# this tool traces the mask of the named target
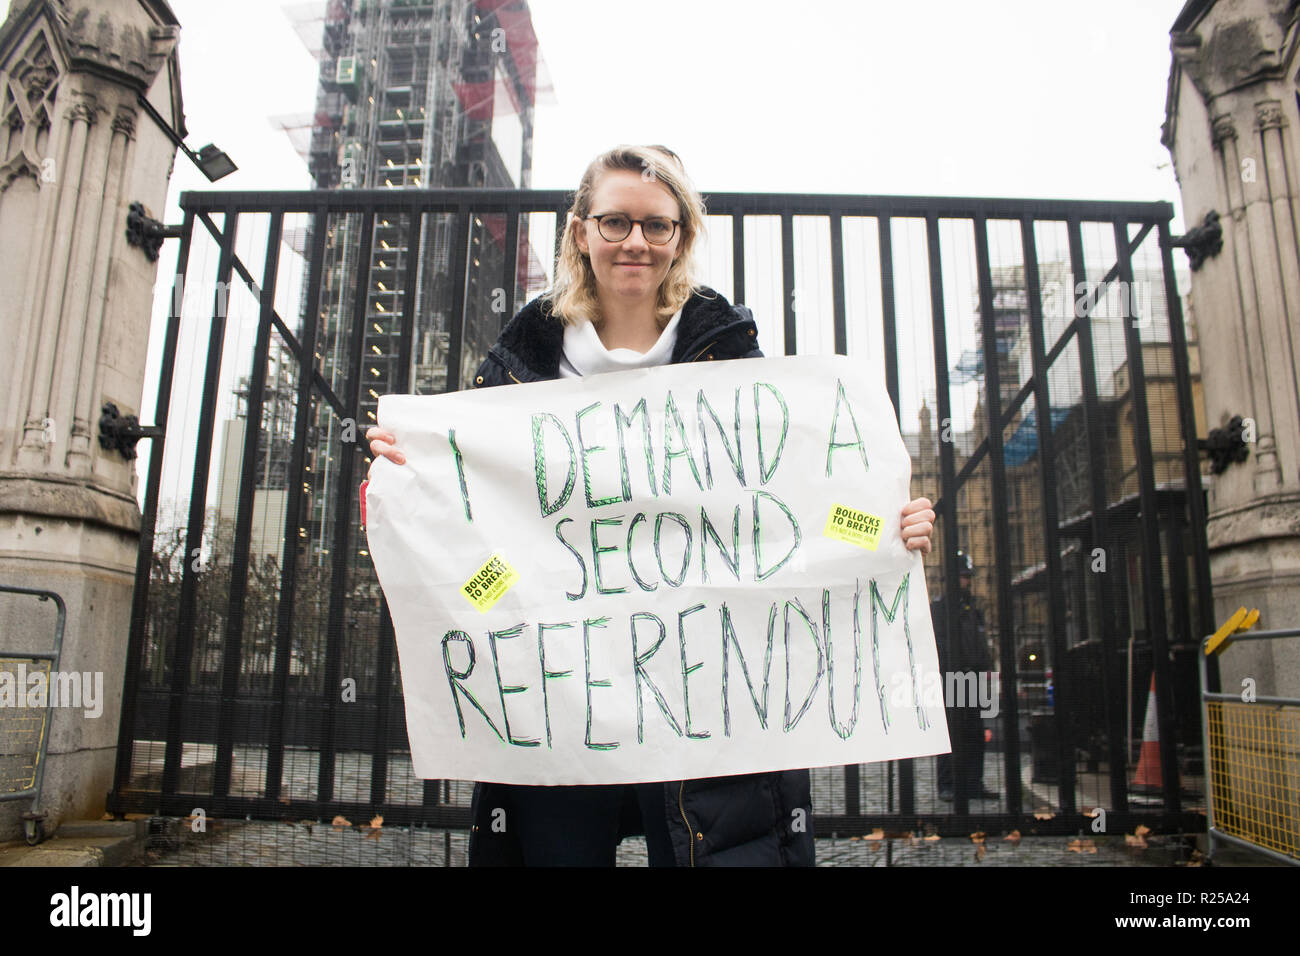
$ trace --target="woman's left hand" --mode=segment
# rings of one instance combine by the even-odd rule
[[[923,497],[912,500],[902,511],[901,526],[902,537],[908,550],[920,550],[924,556],[931,552],[931,541],[936,517],[931,500]]]

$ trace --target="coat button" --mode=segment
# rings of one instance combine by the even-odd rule
[[[714,356],[711,353],[706,356],[706,359],[711,361],[714,360]]]
[[[482,385],[484,381],[484,376],[480,375],[476,377],[476,385]]]
[[[748,331],[748,335],[753,336],[757,335],[756,334],[756,330],[754,329],[749,329]]]
[[[702,832],[697,832],[696,836],[697,840],[698,840],[702,841],[704,838]]]

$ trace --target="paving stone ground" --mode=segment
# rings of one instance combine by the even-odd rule
[[[210,821],[210,832],[203,837],[154,834],[143,865],[184,866],[466,866],[467,835],[462,831],[386,828],[374,836],[355,828],[334,828],[326,824],[311,825],[236,821]],[[979,846],[967,838],[867,840],[859,838],[817,838],[817,866],[1124,867],[1167,867],[1188,863],[1194,855],[1189,841],[1177,837],[1151,838],[1151,847],[1142,850],[1126,846],[1123,837],[1092,837],[1092,851],[1073,852],[1069,837],[1026,837],[1013,844],[990,834],[980,854]],[[646,866],[646,850],[643,838],[628,838],[618,847],[617,866]]]
[[[888,814],[900,809],[898,764],[877,763],[860,766],[860,811],[865,814]],[[319,752],[289,747],[285,751],[281,796],[291,800],[317,801]],[[341,752],[336,755],[334,800],[364,803],[371,798],[371,757],[369,753]],[[234,749],[230,795],[260,797],[265,791],[266,749],[238,747]],[[425,782],[414,774],[408,755],[390,754],[388,766],[387,794],[390,804],[421,804]],[[939,800],[935,779],[936,758],[923,758],[912,761],[915,810],[919,814],[948,814],[953,805]],[[811,773],[814,808],[844,808],[845,778],[842,767],[812,769]],[[161,778],[162,744],[136,740],[134,752],[133,778],[144,789],[155,789]],[[198,794],[210,786],[211,766],[217,753],[212,745],[184,745],[181,780],[194,780]],[[1057,805],[1057,786],[1033,779],[1027,754],[1020,769],[1024,808],[1054,811]],[[1105,806],[1109,787],[1105,772],[1078,772],[1075,804],[1080,807]],[[984,758],[984,789],[999,794],[1006,794],[1003,753],[990,749]],[[473,784],[465,781],[444,781],[443,801],[454,806],[469,806]],[[1004,812],[1005,800],[971,801],[971,814]],[[1193,794],[1204,791],[1200,777],[1183,777],[1184,788]],[[1159,805],[1160,797],[1145,798],[1130,792],[1130,805]]]
[[[465,866],[468,836],[463,830],[333,827],[326,823],[282,823],[209,820],[207,834],[194,834],[183,821],[153,820],[144,865],[385,866]],[[1193,857],[1192,839],[1174,836],[1149,838],[1146,850],[1127,846],[1123,835],[1092,835],[1078,850],[1071,850],[1071,836],[1025,837],[1017,841],[1003,840],[1003,833],[989,833],[981,845],[968,838],[925,839],[918,833],[911,837],[873,840],[856,835],[820,835],[815,842],[818,866],[1111,866],[1167,866],[1185,864]],[[860,808],[864,814],[889,813],[898,810],[898,771],[887,764],[870,764],[860,769]],[[340,753],[336,767],[339,798],[363,800],[369,796],[369,755]],[[938,799],[933,758],[913,761],[915,810],[923,814],[951,813],[952,804]],[[817,807],[844,808],[845,778],[842,768],[822,768],[811,771],[815,825]],[[316,755],[286,753],[286,791],[297,798],[315,799]],[[412,774],[409,764],[396,755],[390,764],[389,791],[392,802],[421,802],[424,783]],[[234,782],[251,796],[261,793],[262,751],[236,753]],[[1057,788],[1034,781],[1026,767],[1022,780],[1026,808],[1052,809]],[[643,838],[629,838],[618,848],[617,865],[635,867],[648,863]],[[985,788],[1004,794],[1002,754],[990,751],[985,760]],[[461,780],[444,782],[443,799],[453,805],[468,806],[473,784]],[[998,813],[1005,809],[1003,800],[971,801],[971,813]],[[1103,775],[1080,781],[1080,793],[1105,792]],[[206,755],[197,753],[190,758],[200,766]]]

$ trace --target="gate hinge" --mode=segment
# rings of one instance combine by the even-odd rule
[[[115,404],[106,402],[102,407],[99,425],[99,441],[102,448],[108,451],[117,450],[128,460],[136,459],[135,444],[142,438],[154,438],[163,436],[163,429],[158,426],[141,426],[136,415],[121,416]]]
[[[138,201],[130,204],[127,222],[126,237],[129,245],[142,248],[147,258],[152,262],[158,261],[163,240],[169,238],[178,238],[181,234],[181,226],[167,226],[163,223],[150,217],[144,205]]]
[[[1207,438],[1198,440],[1198,449],[1206,453],[1210,459],[1212,473],[1221,475],[1231,464],[1245,462],[1249,454],[1248,444],[1245,439],[1245,426],[1242,416],[1237,415],[1232,417],[1226,426],[1210,430]]]
[[[1215,257],[1222,249],[1222,231],[1219,214],[1212,210],[1206,214],[1203,223],[1181,236],[1171,237],[1170,246],[1183,248],[1188,257],[1191,270],[1197,271],[1207,258]]]

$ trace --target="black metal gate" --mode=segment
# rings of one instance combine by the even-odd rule
[[[1201,770],[1194,649],[1213,627],[1195,398],[1200,384],[1173,268],[1169,204],[713,193],[702,270],[715,289],[754,308],[767,353],[843,352],[885,381],[913,460],[913,492],[938,499],[939,526],[927,572],[931,593],[956,598],[958,547],[975,559],[974,592],[992,635],[1002,694],[985,728],[985,784],[997,801],[958,791],[952,804],[936,793],[934,758],[813,770],[818,833],[925,829],[943,834],[998,828],[1077,833],[1095,807],[1111,815],[1106,828],[1198,829]],[[303,820],[381,813],[390,825],[467,826],[469,785],[416,779],[411,773],[391,622],[360,534],[357,493],[369,459],[364,437],[380,394],[459,389],[513,311],[545,287],[569,198],[561,192],[497,190],[344,190],[294,193],[187,193],[167,314],[133,610],[113,811]],[[1159,759],[1139,747],[1153,680]]]

